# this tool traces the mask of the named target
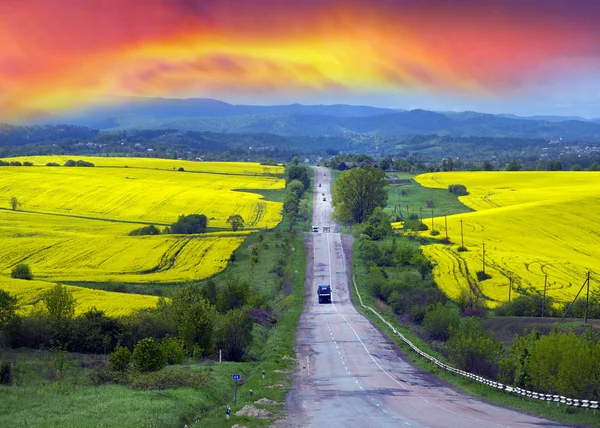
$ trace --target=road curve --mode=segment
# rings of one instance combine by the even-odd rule
[[[482,402],[457,391],[438,379],[410,365],[399,353],[396,347],[353,307],[349,294],[349,260],[350,238],[337,233],[338,227],[331,219],[331,179],[329,170],[316,167],[313,224],[319,225],[319,232],[310,234],[306,244],[310,247],[308,262],[306,304],[297,333],[297,367],[293,388],[287,399],[288,417],[275,425],[289,427],[474,427],[557,427],[562,425]],[[331,284],[333,304],[319,304],[316,294],[318,284]],[[322,233],[322,226],[330,226],[331,233]]]

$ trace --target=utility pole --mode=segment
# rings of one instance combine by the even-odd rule
[[[446,240],[448,240],[448,232],[447,219],[447,215],[444,215],[445,221]]]
[[[434,211],[432,207],[431,212],[431,217],[432,227],[432,231],[436,230],[434,228],[434,218],[433,211]]]
[[[510,303],[511,299],[511,293],[513,281],[512,277],[511,276],[509,286],[508,300]]]
[[[545,309],[546,292],[547,288],[547,274],[545,274],[544,287],[543,297],[542,306],[542,315],[541,313],[542,318],[544,317]]]
[[[422,207],[420,207],[420,222],[423,223],[423,220]]]
[[[485,243],[483,240],[482,245],[482,270],[485,277]]]
[[[463,221],[461,218],[460,222],[461,234],[461,248],[464,249],[464,243],[463,226]]]
[[[587,290],[586,297],[585,316],[585,322],[587,325],[588,319],[588,310],[589,298],[590,278],[590,273],[588,270],[587,277]]]

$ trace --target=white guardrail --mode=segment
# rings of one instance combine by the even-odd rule
[[[353,283],[361,304],[364,308],[369,310],[375,315],[392,330],[394,334],[401,338],[405,343],[417,353],[443,369],[461,376],[466,377],[494,388],[519,395],[525,397],[537,399],[549,402],[561,403],[570,406],[594,409],[594,414],[600,403],[597,401],[574,399],[558,395],[538,393],[521,388],[502,384],[468,372],[454,368],[442,362],[430,355],[422,351],[401,333],[390,323],[371,307],[364,304],[356,283],[355,276],[353,276]]]

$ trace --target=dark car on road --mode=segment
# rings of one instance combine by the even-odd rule
[[[318,288],[318,297],[319,303],[331,303],[331,289],[330,285],[319,285]]]

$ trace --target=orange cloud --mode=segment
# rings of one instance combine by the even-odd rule
[[[189,0],[8,0],[0,3],[0,119],[13,120],[93,105],[113,95],[166,96],[290,93],[402,91],[459,92],[490,95],[519,90],[529,82],[553,77],[551,64],[561,63],[561,70],[593,68],[597,62],[600,33],[592,18],[599,16],[600,7],[592,4],[575,10],[562,0],[548,0],[542,13],[531,1],[475,2],[471,0],[422,2],[393,0],[353,1],[317,1],[235,0],[212,2]]]

